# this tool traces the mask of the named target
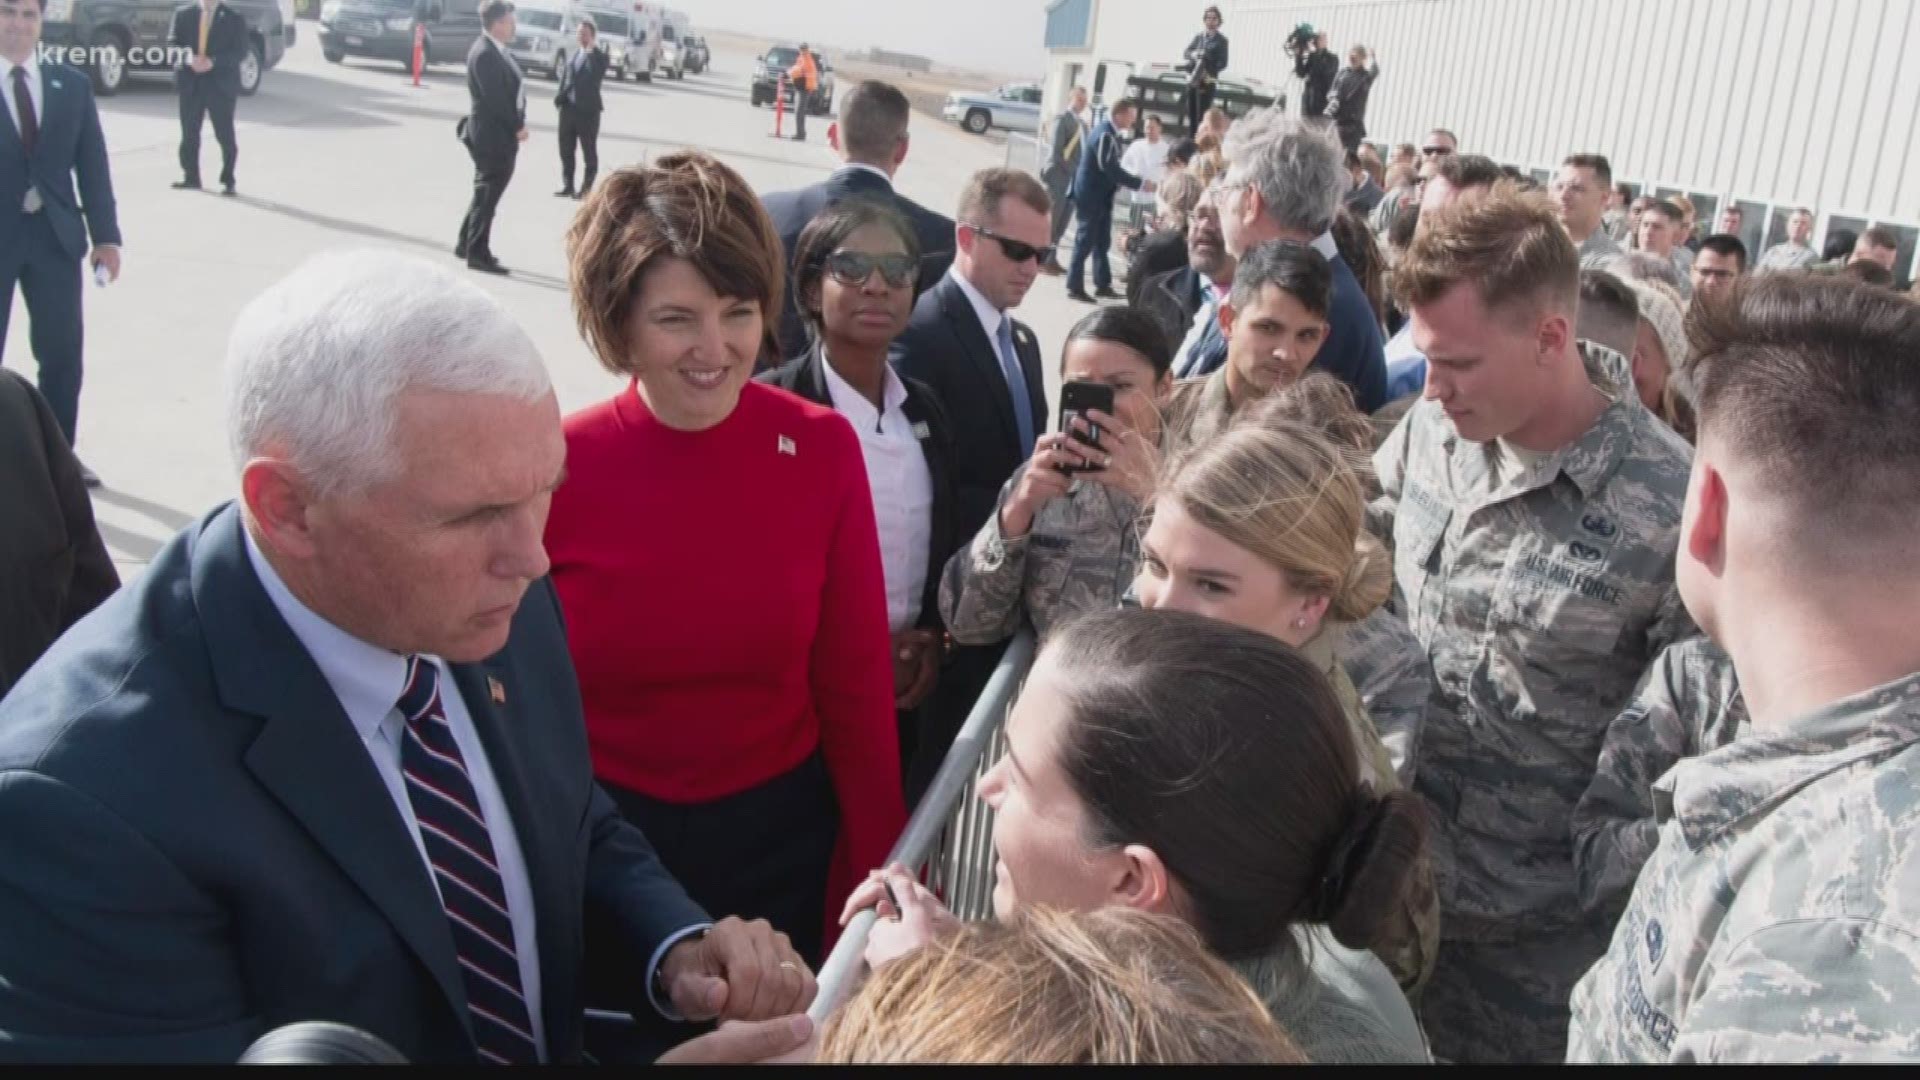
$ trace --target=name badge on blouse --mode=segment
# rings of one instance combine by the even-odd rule
[[[912,425],[912,433],[917,440],[926,440],[931,437],[930,428],[928,424],[924,421],[916,422]]]

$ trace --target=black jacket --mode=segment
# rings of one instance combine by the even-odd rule
[[[942,570],[963,539],[954,528],[955,499],[953,430],[932,389],[922,382],[902,375],[907,397],[902,408],[909,422],[916,426],[915,433],[931,475],[933,498],[926,579],[917,626],[923,629],[943,629],[938,598]],[[776,368],[756,376],[756,381],[784,389],[808,401],[833,409],[834,403],[826,381],[825,358],[818,346]]]
[[[1349,65],[1342,68],[1335,79],[1324,113],[1342,126],[1358,127],[1364,136],[1364,120],[1371,88],[1378,74],[1378,66],[1359,70]]]
[[[1143,285],[1135,306],[1153,316],[1167,335],[1169,344],[1173,351],[1174,370],[1178,372],[1182,366],[1181,346],[1204,302],[1204,290],[1201,276],[1191,265],[1151,277]],[[1201,359],[1198,373],[1210,373],[1224,363],[1227,350],[1224,336],[1215,339]]]
[[[1321,117],[1325,112],[1328,96],[1340,66],[1338,60],[1329,49],[1316,49],[1304,56],[1295,58],[1295,76],[1304,79],[1302,94],[1303,115],[1309,117]]]
[[[584,68],[577,66],[579,53],[564,65],[558,74],[558,89],[555,96],[556,106],[563,108],[571,107],[579,112],[597,114],[603,112],[602,83],[610,63],[608,54],[599,47],[583,51],[587,58]]]
[[[1139,297],[1151,279],[1189,266],[1187,229],[1158,231],[1145,235],[1135,247],[1130,260],[1127,277],[1127,298],[1130,306],[1139,306]]]
[[[1184,53],[1185,60],[1177,70],[1194,72],[1196,63],[1207,75],[1217,79],[1228,66],[1228,41],[1225,35],[1203,31],[1193,38]]]
[[[796,357],[806,352],[811,344],[792,289],[792,260],[800,233],[820,213],[847,198],[866,197],[890,202],[912,224],[922,256],[916,295],[923,294],[942,278],[953,261],[955,246],[955,221],[923,207],[895,191],[889,179],[863,168],[843,167],[821,182],[802,189],[767,194],[762,201],[780,236],[787,265],[788,289],[778,329],[779,357]]]
[[[525,116],[520,97],[523,79],[514,66],[486,35],[482,34],[474,40],[467,57],[468,86],[470,97],[470,113],[465,122],[464,139],[477,162],[511,161],[518,153],[518,131],[525,125]]]
[[[177,83],[183,87],[196,81],[230,95],[237,95],[240,87],[239,66],[249,49],[249,32],[243,16],[223,2],[216,7],[212,24],[208,30],[207,55],[214,65],[204,74],[194,72],[184,61],[175,67]],[[201,4],[194,2],[181,5],[173,13],[169,38],[173,47],[198,52],[201,15]]]
[[[962,538],[972,538],[993,512],[1001,488],[1018,466],[1032,456],[1034,447],[1020,445],[1011,392],[1002,373],[998,354],[961,286],[949,275],[918,299],[907,330],[893,343],[892,360],[899,373],[927,385],[954,426],[955,527]],[[1036,435],[1050,428],[1040,346],[1030,327],[1015,321],[1013,339],[1034,413]]]
[[[6,509],[0,516],[0,698],[60,635],[117,589],[119,577],[97,528],[89,495],[82,481],[78,463],[44,398],[23,378],[12,371],[0,370],[0,506]]]

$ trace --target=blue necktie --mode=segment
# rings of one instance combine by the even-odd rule
[[[1020,441],[1021,455],[1025,457],[1031,454],[1035,445],[1036,434],[1028,388],[1013,342],[1011,317],[1004,316],[996,334],[1003,375],[1008,385]]]
[[[497,1064],[535,1063],[538,1058],[522,986],[514,933],[501,874],[484,815],[446,716],[437,685],[437,667],[415,655],[409,658],[407,682],[397,706],[405,721],[401,762],[409,796],[449,922],[472,1017],[473,1033],[482,1061]]]

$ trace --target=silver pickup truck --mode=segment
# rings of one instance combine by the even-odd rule
[[[958,123],[970,133],[983,134],[993,127],[1010,131],[1033,133],[1039,130],[1042,90],[1037,84],[1007,84],[991,94],[954,92],[949,94],[942,111],[944,119]]]

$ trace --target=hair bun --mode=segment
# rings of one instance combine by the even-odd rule
[[[1326,924],[1341,945],[1363,950],[1373,945],[1393,912],[1399,906],[1425,842],[1426,819],[1412,794],[1398,790],[1377,798],[1362,787],[1344,830],[1329,847],[1319,884],[1309,896],[1308,919]]]

